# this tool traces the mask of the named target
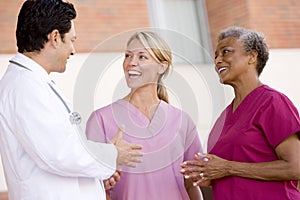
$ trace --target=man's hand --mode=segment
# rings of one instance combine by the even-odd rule
[[[123,130],[124,129],[120,128],[118,133],[117,134],[111,141],[116,147],[118,152],[117,160],[117,164],[120,165],[131,167],[136,167],[136,164],[134,163],[140,163],[141,161],[140,157],[144,155],[139,151],[137,151],[142,149],[142,146],[140,145],[135,144],[131,144],[122,139],[123,131]]]
[[[116,183],[120,180],[121,176],[121,170],[116,170],[116,171],[110,178],[103,181],[104,183],[105,190],[109,190],[114,187]]]

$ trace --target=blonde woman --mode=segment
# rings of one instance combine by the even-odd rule
[[[168,74],[172,61],[172,55],[170,49],[164,40],[162,40],[155,32],[137,32],[128,41],[123,64],[123,68],[127,85],[131,90],[129,94],[123,98],[105,107],[99,109],[92,113],[87,124],[87,137],[91,140],[105,142],[110,142],[119,126],[125,125],[123,137],[125,141],[141,144],[143,147],[144,155],[142,163],[138,164],[136,168],[122,168],[122,175],[120,181],[110,190],[110,195],[113,200],[168,199],[176,200],[195,199],[201,199],[202,195],[198,187],[194,187],[188,180],[184,180],[182,176],[179,172],[182,161],[194,158],[195,153],[202,149],[200,143],[195,125],[187,113],[169,104],[167,92],[161,80]]]

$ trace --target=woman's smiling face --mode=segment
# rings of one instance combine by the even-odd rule
[[[141,87],[150,84],[156,84],[159,76],[163,67],[162,68],[162,64],[158,63],[149,53],[147,50],[138,39],[133,39],[127,47],[126,51],[125,52],[125,57],[123,63],[123,68],[125,76],[125,77],[128,87],[132,89]]]
[[[244,76],[242,75],[248,72],[248,68],[249,55],[244,49],[243,43],[236,39],[237,38],[229,37],[219,41],[215,54],[215,69],[218,74],[220,78],[220,81],[225,84],[231,84],[237,81]]]

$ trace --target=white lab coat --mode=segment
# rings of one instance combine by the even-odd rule
[[[28,70],[14,64],[10,64],[0,83],[0,149],[8,190],[10,200],[96,200],[105,199],[105,193],[102,181],[112,175],[115,172],[117,152],[113,144],[104,144],[89,142],[81,135],[76,130],[75,125],[71,125],[69,118],[69,114],[62,102],[54,93],[48,84],[49,82],[66,103],[67,101],[63,95],[51,80],[49,76],[43,68],[35,62],[22,54],[17,53],[12,60],[26,66]]]

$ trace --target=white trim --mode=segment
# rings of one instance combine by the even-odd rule
[[[214,55],[211,38],[210,35],[210,30],[208,20],[207,10],[206,5],[206,1],[204,0],[196,0],[196,4],[198,9],[201,8],[201,10],[198,10],[199,22],[201,27],[199,31],[201,35],[201,42],[209,52],[208,53],[212,56]],[[208,60],[206,60],[205,59],[206,63],[210,63],[212,61]],[[206,55],[205,58],[207,58]],[[202,28],[203,27],[205,28]]]
[[[162,0],[148,0],[149,17],[151,26],[154,27],[166,28],[166,24],[163,9],[164,11],[164,5]]]
[[[211,42],[209,33],[209,29],[207,16],[205,2],[204,0],[193,0],[189,2],[195,6],[192,12],[193,12],[193,22],[188,22],[188,18],[185,24],[187,27],[186,23],[194,23],[195,24],[190,26],[196,26],[190,30],[185,32],[186,28],[179,26],[174,29],[171,24],[178,23],[175,21],[167,21],[168,19],[171,20],[169,15],[167,17],[165,12],[172,8],[164,7],[171,4],[166,4],[166,0],[148,0],[148,5],[150,22],[152,27],[160,28],[165,30],[169,30],[177,32],[189,37],[191,34],[195,36],[195,38],[189,38],[199,44],[200,44],[200,49],[195,50],[191,50],[192,47],[186,46],[189,44],[180,44],[184,49],[181,50],[189,56],[191,61],[198,63],[212,63],[213,54]],[[171,49],[173,44],[178,47],[175,43],[177,42],[170,39],[169,35],[161,35],[166,39],[171,41]],[[178,0],[173,3],[179,3],[178,7],[182,1]],[[184,21],[186,16],[182,16],[181,24],[183,19]],[[181,15],[177,8],[178,13],[174,15]],[[179,61],[176,58],[174,61],[175,62]]]

